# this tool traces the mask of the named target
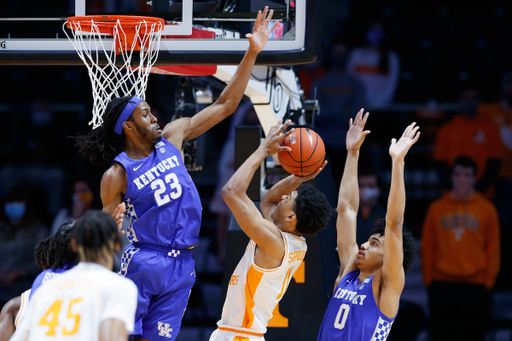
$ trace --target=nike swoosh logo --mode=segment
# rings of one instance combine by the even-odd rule
[[[143,165],[141,164],[138,166],[133,168],[134,171],[136,171]]]

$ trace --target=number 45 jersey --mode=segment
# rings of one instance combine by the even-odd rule
[[[137,288],[132,281],[120,276],[97,263],[80,263],[72,269],[64,273],[58,278],[41,286],[30,300],[29,307],[27,314],[21,322],[12,339],[16,341],[25,340],[32,341],[57,340],[75,341],[82,340],[95,341],[99,340],[99,332],[101,323],[108,319],[115,319],[123,322],[128,333],[133,332],[135,313],[137,302]]]
[[[345,275],[340,282],[331,298],[323,319],[317,341],[385,341],[389,334],[393,322],[395,318],[389,318],[381,313],[374,299],[372,287],[373,275],[358,285],[360,271],[356,270]]]
[[[131,160],[125,152],[119,154],[114,161],[120,163],[125,169],[127,176],[127,191],[123,199],[127,208],[126,215],[130,221],[130,225],[127,229],[127,236],[130,242],[140,242],[168,246],[178,249],[184,249],[198,242],[202,209],[199,194],[182,160],[182,156],[178,149],[165,139],[163,137],[160,142],[155,144],[155,149],[150,156],[139,160]]]

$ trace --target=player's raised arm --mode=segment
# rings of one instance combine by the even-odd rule
[[[336,287],[344,274],[357,269],[354,262],[357,255],[358,246],[356,240],[356,232],[357,214],[359,207],[359,195],[357,170],[359,154],[359,150],[365,138],[371,132],[364,129],[369,113],[366,113],[363,117],[364,109],[360,109],[354,120],[350,119],[349,126],[349,130],[346,137],[347,157],[343,175],[340,186],[337,209],[338,215],[336,226],[337,230],[337,245],[341,268],[335,286]]]
[[[253,202],[251,201],[246,192],[250,182],[256,170],[268,155],[274,154],[280,151],[289,150],[290,147],[280,146],[280,142],[287,136],[293,132],[293,130],[283,134],[290,121],[281,126],[281,120],[277,125],[273,126],[259,147],[238,169],[222,189],[222,195],[225,202],[232,212],[238,223],[244,232],[266,253],[276,258],[282,257],[284,250],[281,234],[275,224],[263,218],[263,217]]]
[[[171,122],[164,128],[163,137],[167,139],[172,139],[176,129],[182,130],[183,134],[182,136],[184,141],[192,139],[202,134],[233,113],[238,106],[246,89],[258,53],[264,48],[273,29],[277,26],[277,21],[269,30],[267,28],[273,14],[273,10],[269,11],[267,5],[263,12],[259,11],[253,28],[253,32],[246,35],[249,40],[250,45],[234,75],[215,103],[207,107],[192,117],[185,119],[185,123],[177,123]],[[173,144],[177,143],[182,141],[172,141]]]
[[[319,168],[313,173],[307,176],[303,176],[291,175],[283,179],[274,185],[272,187],[266,194],[262,199],[260,203],[260,208],[264,216],[267,220],[271,219],[270,215],[274,210],[282,199],[284,195],[288,195],[292,192],[296,190],[302,183],[310,180],[316,177],[322,170],[326,165],[328,161],[324,161],[321,167]]]
[[[388,316],[395,314],[398,309],[398,299],[403,289],[405,281],[405,273],[403,267],[403,226],[405,206],[404,159],[409,149],[418,139],[420,135],[418,131],[419,127],[415,127],[415,123],[411,123],[405,130],[401,138],[397,141],[393,138],[389,151],[392,161],[392,170],[391,183],[387,209],[384,247],[384,259],[381,277],[385,284],[381,293],[381,300],[379,306],[382,312]]]

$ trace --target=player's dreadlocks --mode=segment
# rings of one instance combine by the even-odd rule
[[[50,250],[51,240],[53,236],[50,236],[38,242],[35,249],[35,256],[36,260],[35,263],[37,267],[43,269],[43,270],[48,269],[51,267],[49,251]]]
[[[119,241],[117,225],[111,215],[99,210],[88,210],[81,218],[76,221],[72,234],[72,236],[75,240],[78,251],[80,255],[81,261],[97,261],[99,257],[113,255],[117,250],[114,248]]]
[[[91,162],[95,164],[102,165],[112,162],[116,155],[122,151],[125,143],[125,137],[124,132],[120,135],[116,134],[114,130],[118,119],[123,110],[132,97],[126,95],[125,97],[115,98],[110,101],[103,115],[103,124],[85,135],[79,135],[75,137],[76,141],[76,145],[79,149],[80,154],[84,157],[88,157]]]
[[[61,225],[56,233],[44,239],[37,244],[35,253],[36,259],[36,265],[42,269],[55,269],[67,267],[71,267],[78,263],[78,253],[73,252],[70,241],[71,239],[71,232],[73,228],[74,222],[70,220]]]

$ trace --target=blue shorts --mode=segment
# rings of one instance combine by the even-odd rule
[[[133,335],[150,340],[175,340],[179,332],[192,287],[195,281],[195,263],[192,257],[193,251],[168,249],[162,246],[135,242],[126,248],[121,260],[121,270],[119,274],[132,280],[138,288],[138,301]]]

